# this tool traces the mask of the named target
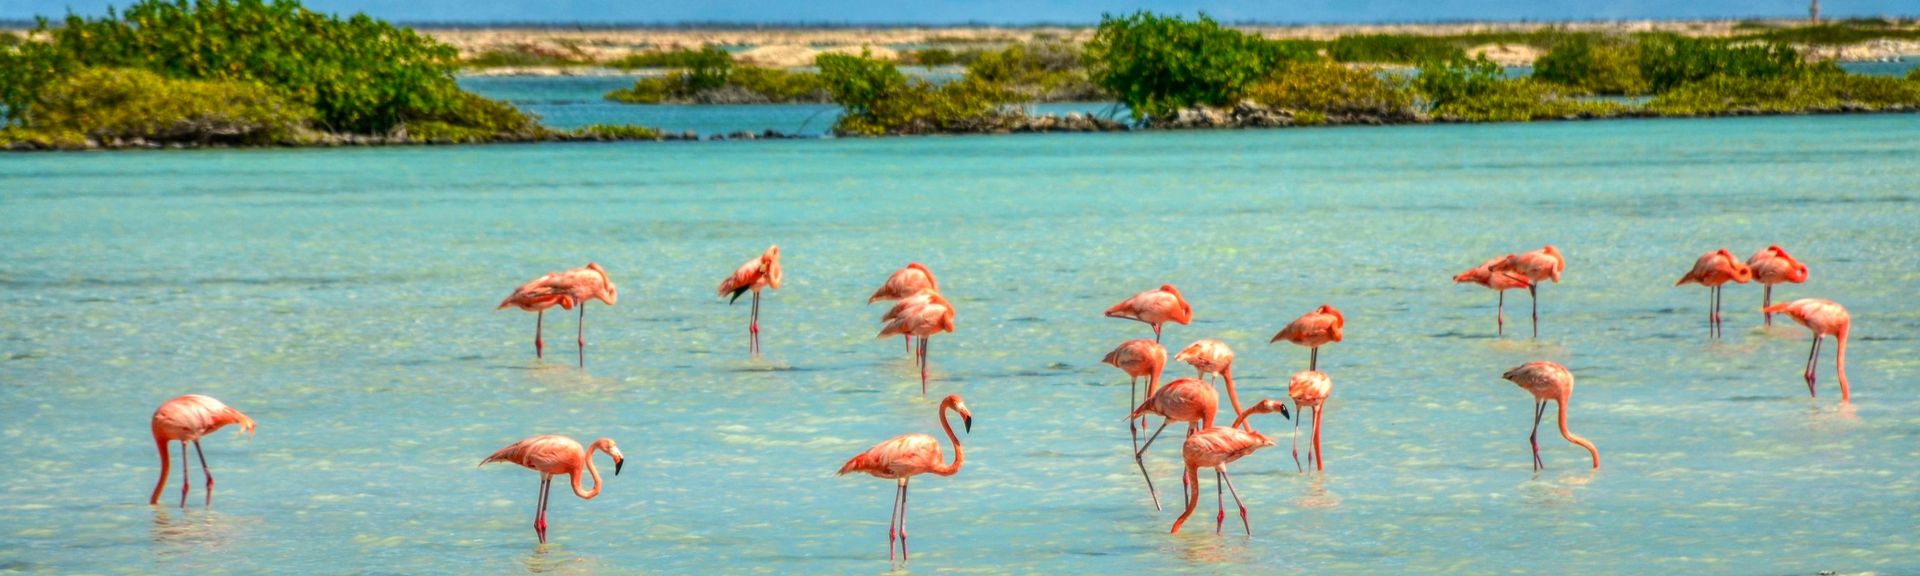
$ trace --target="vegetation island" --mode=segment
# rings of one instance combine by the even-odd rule
[[[101,18],[68,17],[58,26],[44,19],[24,36],[0,32],[0,145],[14,150],[215,145],[290,146],[658,139],[674,137],[646,127],[605,125],[557,131],[511,106],[460,89],[456,73],[494,67],[591,66],[649,72],[606,98],[626,104],[832,102],[845,110],[831,131],[848,136],[1563,120],[1609,118],[1920,111],[1920,68],[1900,77],[1850,74],[1820,54],[1828,47],[1920,40],[1920,22],[1853,20],[1810,25],[1736,24],[1719,36],[1693,36],[1664,30],[1622,31],[1569,25],[1449,34],[1365,33],[1323,39],[1276,37],[1223,25],[1203,15],[1193,19],[1142,12],[1104,16],[1098,26],[1068,34],[1032,34],[1016,42],[934,45],[899,52],[882,46],[810,53],[811,66],[770,67],[717,45],[640,51],[599,59],[581,46],[563,54],[529,45],[466,54],[430,35],[361,15],[342,19],[302,8],[295,0],[145,0]],[[1025,104],[1056,101],[1118,102],[1110,115],[1032,116]],[[1531,71],[1521,74],[1507,67],[1486,46],[1527,53]],[[937,67],[947,78],[901,71],[912,66]]]

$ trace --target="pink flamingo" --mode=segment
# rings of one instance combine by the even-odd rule
[[[719,284],[717,291],[718,295],[729,298],[729,304],[733,303],[744,293],[751,290],[753,294],[750,322],[750,353],[757,356],[760,352],[757,320],[760,307],[761,293],[763,289],[779,289],[783,278],[779,260],[779,247],[775,245],[770,247],[761,255],[745,262]]]
[[[1212,427],[1217,414],[1218,397],[1212,385],[1195,378],[1179,378],[1167,384],[1152,394],[1129,414],[1128,419],[1131,427],[1131,421],[1152,414],[1162,416],[1164,420],[1147,441],[1135,451],[1136,462],[1146,479],[1150,493],[1158,509],[1157,493],[1144,467],[1143,455],[1160,433],[1172,422],[1187,422],[1189,435],[1201,429]]]
[[[869,305],[877,301],[889,300],[901,300],[925,293],[938,291],[937,281],[930,269],[917,262],[909,262],[906,266],[890,275],[880,288],[876,290],[867,302]],[[903,336],[908,352],[912,352],[912,336]]]
[[[156,505],[170,474],[169,442],[177,441],[182,444],[182,464],[183,484],[181,494],[181,507],[185,509],[190,483],[190,463],[185,450],[190,442],[199,458],[204,472],[205,505],[210,507],[214,482],[199,442],[200,438],[228,425],[237,424],[250,435],[255,429],[255,422],[244,414],[211,397],[201,395],[189,394],[172,399],[160,405],[151,418],[151,431],[160,457],[161,467],[159,478],[150,498],[150,505]]]
[[[921,370],[922,392],[926,394],[927,376],[927,360],[928,338],[941,332],[952,333],[955,328],[955,311],[951,303],[938,293],[929,293],[904,300],[882,319],[885,323],[877,337],[884,338],[896,335],[908,335],[921,338],[916,358]]]
[[[1717,337],[1721,332],[1720,298],[1721,286],[1728,282],[1743,283],[1752,280],[1752,270],[1740,262],[1727,250],[1723,248],[1706,254],[1700,257],[1689,272],[1676,282],[1675,287],[1691,283],[1707,286],[1710,290],[1710,312],[1709,317],[1710,337]]]
[[[1284,340],[1311,349],[1310,358],[1310,370],[1317,370],[1317,348],[1325,344],[1343,341],[1344,317],[1341,312],[1330,305],[1323,305],[1318,308],[1300,317],[1287,325],[1271,339],[1270,343]]]
[[[1514,256],[1510,254],[1495,258],[1455,276],[1453,280],[1457,283],[1472,283],[1494,290],[1498,294],[1497,309],[1497,335],[1504,335],[1504,292],[1511,289],[1532,287],[1532,282],[1524,277],[1510,272],[1495,272],[1494,268]]]
[[[1568,405],[1574,385],[1574,378],[1570,371],[1558,363],[1547,361],[1535,361],[1512,369],[1503,374],[1503,378],[1514,383],[1534,396],[1536,404],[1534,427],[1529,439],[1533,454],[1534,470],[1539,471],[1545,469],[1539,453],[1537,431],[1548,401],[1553,401],[1558,407],[1559,430],[1566,440],[1589,451],[1591,455],[1593,468],[1597,469],[1601,466],[1599,452],[1593,443],[1571,432],[1568,425]]]
[[[1313,423],[1308,461],[1316,464],[1316,470],[1324,471],[1324,460],[1321,444],[1322,416],[1326,399],[1330,396],[1332,385],[1330,377],[1324,373],[1313,370],[1294,373],[1289,384],[1289,397],[1295,402],[1295,411],[1301,415],[1301,419],[1296,419],[1293,440],[1293,455],[1298,470],[1303,472],[1298,453],[1299,423],[1307,418],[1306,411],[1313,410]]]
[[[1809,275],[1808,267],[1794,258],[1778,245],[1771,245],[1756,253],[1748,260],[1747,265],[1752,271],[1754,280],[1764,285],[1763,309],[1772,305],[1771,294],[1773,285],[1783,283],[1804,283]],[[1772,326],[1771,313],[1764,313],[1766,326]]]
[[[1105,311],[1104,316],[1129,319],[1149,324],[1155,333],[1155,342],[1159,341],[1163,324],[1170,321],[1185,325],[1190,324],[1193,317],[1191,307],[1172,284],[1163,284],[1160,288],[1140,293],[1117,304]]]
[[[1148,378],[1145,395],[1151,397],[1157,389],[1167,360],[1165,348],[1156,342],[1145,339],[1134,339],[1123,343],[1103,358],[1102,362],[1119,368],[1131,377],[1129,409],[1138,405],[1140,400],[1138,383],[1141,377]],[[1132,434],[1135,451],[1139,449],[1138,427],[1129,418],[1129,427]],[[1143,418],[1140,422],[1140,427],[1144,427],[1146,423]]]
[[[1813,332],[1813,342],[1804,376],[1811,396],[1815,396],[1816,369],[1817,359],[1823,338],[1830,335],[1835,337],[1838,343],[1836,351],[1836,370],[1842,393],[1842,402],[1850,402],[1850,390],[1845,371],[1845,356],[1850,326],[1850,315],[1844,307],[1830,300],[1818,299],[1802,299],[1769,306],[1763,310],[1767,313],[1784,313]]]
[[[1226,465],[1236,461],[1262,448],[1276,445],[1272,438],[1258,432],[1230,427],[1210,427],[1188,437],[1183,445],[1184,474],[1182,483],[1196,487],[1187,494],[1187,508],[1172,526],[1171,533],[1177,534],[1184,523],[1194,512],[1200,496],[1197,488],[1198,468],[1212,468],[1216,473],[1216,499],[1220,507],[1216,519],[1216,534],[1221,531],[1225,519],[1224,502],[1218,490],[1223,483],[1236,501],[1247,535],[1252,536],[1247,510],[1231,481]],[[1242,422],[1252,413],[1242,413],[1235,422]]]
[[[926,473],[949,477],[957,473],[965,462],[963,446],[948,423],[947,410],[953,410],[962,416],[964,429],[970,433],[972,415],[960,395],[949,395],[939,404],[937,412],[941,425],[953,446],[954,458],[951,464],[945,463],[937,440],[925,434],[914,433],[901,435],[885,441],[850,459],[838,470],[837,476],[859,471],[878,478],[897,480],[896,499],[889,528],[889,554],[890,562],[894,557],[893,541],[898,538],[901,563],[908,560],[906,518],[908,485],[913,476]]]
[[[578,442],[569,437],[557,435],[540,435],[527,438],[499,450],[480,462],[479,467],[494,462],[510,462],[541,473],[540,493],[534,525],[540,544],[546,544],[546,520],[552,477],[564,474],[570,476],[573,491],[580,499],[591,500],[601,492],[603,482],[591,458],[595,451],[605,452],[614,460],[616,477],[623,466],[624,457],[611,438],[599,438],[584,450]],[[591,491],[583,489],[581,473],[583,469],[592,477],[594,486]]]
[[[1510,255],[1502,262],[1492,268],[1492,272],[1506,272],[1527,279],[1532,311],[1533,337],[1538,338],[1538,319],[1537,288],[1541,280],[1549,280],[1557,284],[1560,280],[1565,264],[1564,258],[1559,250],[1553,245],[1547,245],[1539,250]]]
[[[1224,383],[1232,408],[1237,415],[1242,409],[1237,397],[1237,392],[1232,375],[1231,366],[1234,359],[1234,353],[1228,345],[1218,339],[1202,339],[1191,344],[1176,355],[1175,359],[1189,364],[1195,367],[1200,377],[1204,378],[1210,374],[1217,374]]]
[[[604,269],[596,263],[590,263],[583,267],[551,273],[522,285],[501,302],[497,309],[503,309],[511,306],[538,313],[536,324],[536,357],[543,357],[543,344],[541,333],[545,310],[557,305],[568,311],[580,305],[578,344],[580,366],[584,367],[584,304],[586,300],[597,299],[612,307],[617,302],[617,289]]]

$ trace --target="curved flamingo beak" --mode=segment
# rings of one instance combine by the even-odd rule
[[[1291,420],[1291,415],[1288,409],[1285,404],[1279,404],[1279,413],[1285,418]]]
[[[615,475],[618,476],[623,466],[624,460],[623,458],[619,458],[615,460]]]
[[[970,434],[970,431],[972,418],[970,414],[963,414],[963,427],[964,431]]]

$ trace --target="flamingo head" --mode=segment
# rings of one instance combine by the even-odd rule
[[[1185,348],[1175,356],[1174,360],[1182,362],[1192,363],[1199,358],[1203,351],[1204,345],[1204,341],[1197,341]]]
[[[1787,276],[1787,281],[1795,283],[1803,283],[1809,278],[1809,269],[1805,264],[1794,260]]]
[[[1317,313],[1325,314],[1329,314],[1335,317],[1337,321],[1336,326],[1344,327],[1344,316],[1340,311],[1329,304],[1324,304],[1317,309]]]
[[[937,281],[934,275],[929,268],[918,262],[909,262],[906,268],[917,270],[923,274],[926,278],[928,283],[928,288],[935,291],[938,291]]]
[[[940,406],[942,412],[949,409],[953,410],[961,415],[963,422],[963,428],[966,432],[970,433],[972,414],[965,404],[964,400],[961,396],[957,395],[950,395],[943,399]]]
[[[617,447],[615,441],[610,438],[603,437],[596,440],[591,447],[607,453],[613,460],[615,464],[615,470],[614,475],[619,475],[624,462],[624,456]]]
[[[1243,416],[1254,414],[1265,414],[1278,413],[1285,418],[1290,419],[1291,415],[1285,403],[1274,399],[1264,399],[1247,408]]]
[[[768,280],[769,286],[774,289],[780,289],[783,278],[783,273],[779,261],[779,248],[776,244],[766,250],[761,257],[761,265]]]
[[[593,297],[598,299],[610,306],[615,305],[618,299],[617,292],[617,288],[605,270],[601,266],[591,261],[585,268],[599,273],[603,281],[603,289]]]

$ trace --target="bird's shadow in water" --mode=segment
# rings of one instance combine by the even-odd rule
[[[1232,533],[1222,529],[1222,534],[1216,535],[1210,530],[1199,530],[1197,526],[1189,526],[1186,531],[1174,536],[1170,546],[1175,547],[1173,551],[1181,560],[1190,565],[1212,566],[1226,564],[1244,565],[1256,558],[1249,545],[1250,539],[1242,533]]]
[[[586,574],[599,572],[597,563],[550,543],[537,544],[537,546],[521,560],[525,569],[530,574]]]
[[[183,509],[173,506],[154,506],[150,538],[159,548],[155,551],[163,555],[197,552],[222,547],[236,537],[235,518],[206,509],[195,508]]]

